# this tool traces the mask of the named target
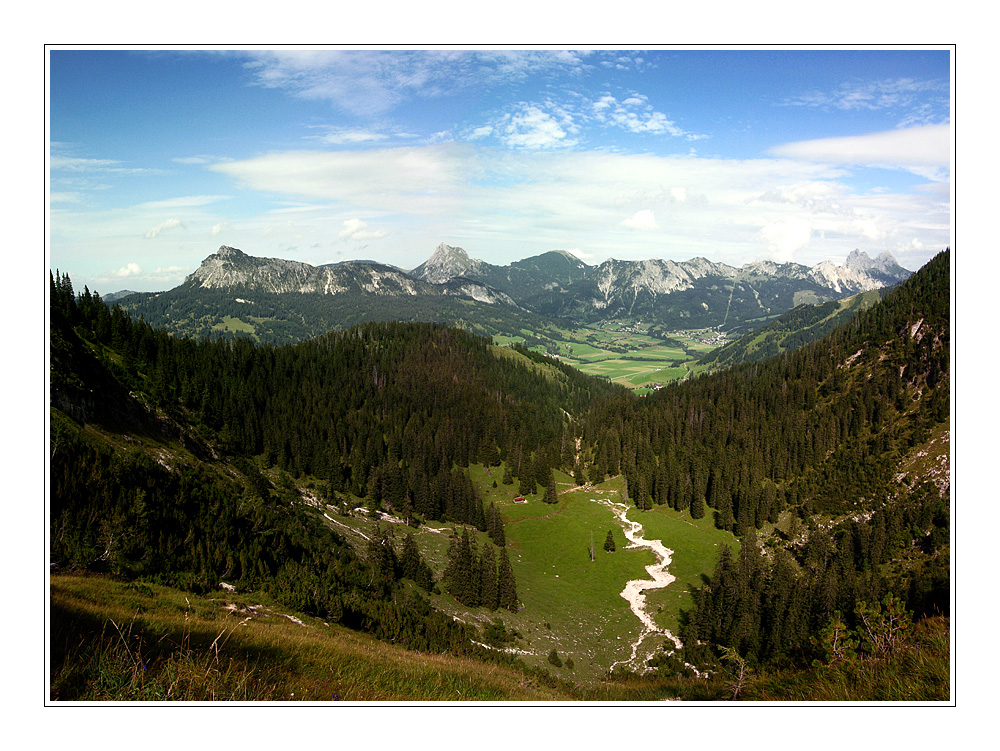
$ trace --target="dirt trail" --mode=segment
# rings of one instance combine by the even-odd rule
[[[671,562],[673,551],[668,548],[659,540],[646,540],[643,536],[643,528],[640,523],[630,520],[627,515],[630,507],[623,503],[611,501],[607,499],[592,499],[593,501],[609,507],[621,523],[626,538],[630,543],[628,547],[642,547],[650,549],[657,557],[658,562],[646,567],[649,579],[629,581],[620,594],[630,604],[630,608],[644,626],[643,632],[632,645],[630,657],[626,660],[616,661],[611,667],[612,672],[617,665],[624,665],[633,671],[641,673],[645,671],[648,659],[659,652],[662,641],[657,639],[655,645],[640,655],[639,651],[642,645],[648,638],[658,636],[670,640],[677,649],[683,648],[681,641],[669,630],[659,628],[646,609],[646,590],[664,588],[674,581],[675,577],[668,572],[667,568]]]

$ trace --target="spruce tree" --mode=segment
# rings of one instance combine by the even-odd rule
[[[705,513],[705,505],[704,498],[699,495],[693,498],[690,507],[691,519],[700,519],[704,517]]]
[[[615,552],[616,546],[613,535],[613,530],[609,530],[604,544],[604,550],[608,552]]]
[[[495,556],[492,546],[486,544],[480,558],[480,601],[482,606],[492,610],[497,610],[500,604],[498,575]]]
[[[518,603],[515,580],[507,552],[508,551],[504,550],[500,552],[499,561],[498,579],[499,597],[499,606],[516,613],[518,608]]]
[[[412,533],[408,533],[405,539],[399,561],[400,576],[413,580],[419,586],[428,591],[433,588],[433,573],[421,557]]]
[[[551,504],[554,504],[558,502],[558,498],[555,480],[554,473],[550,471],[547,486],[546,493],[544,497],[544,502]]]

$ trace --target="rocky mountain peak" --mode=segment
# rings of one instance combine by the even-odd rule
[[[848,255],[844,265],[845,268],[857,270],[867,270],[875,267],[875,263],[865,252],[855,249]]]
[[[442,242],[427,261],[413,270],[412,275],[416,278],[434,283],[442,283],[452,278],[463,275],[474,263],[462,248],[450,246]]]
[[[245,258],[249,257],[239,249],[225,245],[221,245],[215,256],[220,259],[227,259],[232,260]]]

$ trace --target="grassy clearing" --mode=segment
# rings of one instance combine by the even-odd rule
[[[680,611],[692,609],[691,590],[703,584],[702,576],[709,576],[713,571],[723,545],[738,550],[739,542],[731,533],[716,529],[710,517],[693,520],[688,512],[678,512],[666,506],[656,507],[646,512],[631,511],[629,517],[643,524],[646,539],[660,539],[674,553],[668,570],[677,580],[665,589],[648,591],[647,604],[658,625],[677,633]]]
[[[221,321],[212,326],[213,330],[233,332],[236,333],[246,333],[256,338],[256,329],[252,324],[235,317],[227,315],[223,317]]]
[[[556,472],[559,504],[544,504],[541,489],[525,503],[514,504],[518,485],[502,485],[503,467],[472,466],[468,469],[486,505],[494,502],[504,518],[507,547],[523,607],[519,613],[465,608],[441,590],[430,596],[434,606],[467,623],[482,626],[497,618],[522,636],[515,644],[525,665],[540,667],[574,683],[588,683],[603,678],[612,664],[629,656],[632,643],[641,633],[641,625],[620,594],[628,580],[648,578],[645,567],[657,561],[649,550],[627,548],[622,530],[610,510],[595,499],[620,500],[623,478],[616,477],[588,490],[577,486],[569,475]],[[669,570],[678,578],[674,585],[647,593],[648,608],[660,627],[676,632],[680,610],[691,608],[690,590],[713,571],[721,545],[738,546],[733,535],[715,529],[710,519],[692,520],[689,515],[662,506],[644,513],[632,508],[628,517],[644,524],[646,539],[660,539],[675,552]],[[410,531],[439,581],[445,569],[450,538],[461,526],[433,522],[414,530],[384,521],[378,523],[394,535],[398,546]],[[328,511],[332,523],[362,550],[377,522],[362,512],[343,517]],[[573,668],[554,668],[546,662],[551,649],[573,662]],[[607,554],[602,546],[611,529],[618,549]],[[486,534],[474,532],[480,547],[489,543]],[[592,534],[597,559],[591,562],[589,552]]]

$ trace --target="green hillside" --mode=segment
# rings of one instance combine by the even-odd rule
[[[767,324],[746,334],[724,346],[709,353],[694,369],[695,373],[718,371],[741,363],[765,360],[802,347],[821,338],[848,321],[859,312],[869,308],[883,298],[889,290],[883,289],[862,293],[843,300],[835,300],[816,305],[800,305]]]

